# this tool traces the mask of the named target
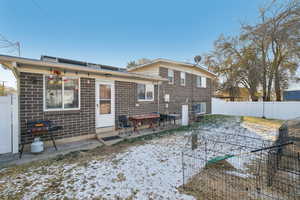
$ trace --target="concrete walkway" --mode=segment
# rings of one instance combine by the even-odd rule
[[[110,146],[118,143],[126,139],[131,139],[145,136],[149,135],[153,135],[163,131],[175,129],[181,126],[179,122],[176,125],[172,124],[168,124],[167,126],[161,127],[163,126],[155,128],[155,130],[147,128],[139,129],[139,132],[126,131],[128,133],[119,135],[119,132],[111,132],[107,134],[100,134],[97,136],[99,140],[100,141],[105,145]],[[113,140],[106,141],[102,140],[103,137],[107,137],[110,136],[117,136],[121,137]]]
[[[55,157],[59,155],[63,155],[76,151],[94,149],[94,148],[102,146],[103,144],[96,139],[89,139],[91,140],[86,140],[74,142],[63,144],[57,146],[58,150],[57,151],[52,147],[47,147],[43,153],[37,154],[33,154],[29,152],[24,152],[22,157],[23,158],[19,159],[19,154],[11,154],[1,155],[0,158],[0,168],[1,168],[13,165],[19,165],[27,163],[34,161],[46,160],[47,159]]]
[[[33,154],[29,152],[24,152],[21,159],[19,159],[19,154],[10,154],[0,155],[0,169],[8,166],[15,165],[19,165],[27,163],[34,161],[47,160],[45,159],[53,158],[59,155],[64,155],[73,152],[83,150],[88,150],[105,145],[109,145],[107,146],[113,145],[122,141],[126,139],[131,139],[144,136],[149,135],[155,134],[167,130],[171,130],[180,127],[180,122],[178,122],[177,125],[170,124],[164,127],[160,127],[155,130],[149,129],[148,128],[140,130],[139,133],[132,133],[132,131],[130,135],[120,135],[120,138],[118,139],[107,141],[103,141],[101,138],[109,136],[114,136],[120,133],[117,131],[113,131],[105,134],[101,134],[97,135],[97,139],[93,139],[74,142],[63,144],[57,146],[58,150],[56,151],[54,147],[50,146],[51,147],[46,147],[44,152],[39,154]]]

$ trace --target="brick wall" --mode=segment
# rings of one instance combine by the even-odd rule
[[[56,139],[60,139],[64,138],[84,135],[91,134],[95,133],[95,79],[81,78],[81,86],[80,90],[81,94],[80,105],[80,110],[72,111],[51,111],[43,112],[43,74],[25,73],[20,73],[20,109],[21,131],[21,137],[22,139],[26,138],[32,140],[28,134],[26,134],[26,122],[33,120],[51,120],[58,125],[63,126],[63,130],[61,130],[54,132]]]
[[[164,82],[159,86],[160,93],[160,97],[159,112],[164,113],[177,113],[181,114],[182,105],[186,104],[187,101],[190,111],[193,104],[202,102],[206,102],[207,106],[207,113],[211,113],[211,99],[212,93],[211,80],[207,79],[207,88],[198,88],[196,85],[196,75],[186,73],[186,85],[181,87],[180,82],[180,72],[175,70],[174,73],[174,84],[169,84],[168,82]],[[154,101],[145,102],[137,100],[137,84],[135,83],[116,81],[115,84],[115,97],[116,107],[115,111],[116,119],[117,120],[119,115],[129,115],[144,114],[158,111],[158,87],[155,85],[154,97],[155,95]],[[160,76],[167,78],[167,68],[160,67]],[[170,102],[168,103],[164,102],[164,94],[170,94]],[[168,104],[168,108],[166,108],[166,104]]]
[[[24,73],[20,73],[20,106],[21,128],[21,137],[31,139],[29,135],[26,134],[26,125],[27,121],[36,120],[51,120],[58,125],[63,126],[63,130],[55,132],[56,139],[59,139],[95,133],[95,79],[81,78],[81,106],[80,110],[74,111],[43,111],[43,74]],[[160,85],[160,97],[159,112],[181,113],[181,106],[187,102],[191,106],[196,103],[203,102],[207,102],[207,113],[211,113],[211,101],[212,91],[210,79],[207,79],[207,88],[196,88],[196,76],[191,74],[186,73],[186,86],[180,86],[180,71],[174,71],[174,85],[171,85],[165,82]],[[137,101],[137,84],[128,82],[116,81],[115,84],[115,109],[116,121],[119,115],[129,115],[144,114],[158,111],[158,86],[155,86],[154,97],[154,101]],[[164,102],[164,94],[170,94],[170,101],[168,104],[168,108],[166,108],[166,102]],[[160,68],[160,75],[163,77],[167,77],[167,68]]]
[[[154,91],[154,101],[138,101],[137,96],[137,83],[124,82],[120,81],[116,81],[115,84],[115,112],[116,120],[117,120],[119,115],[126,115],[131,116],[129,115],[145,114],[158,111],[157,99],[157,86],[155,86]]]
[[[196,75],[188,73],[186,73],[186,82],[185,86],[180,86],[180,71],[174,70],[174,84],[170,84],[164,81],[160,87],[161,99],[161,105],[163,112],[176,113],[181,113],[181,107],[184,103],[189,105],[189,110],[191,110],[193,104],[202,102],[206,102],[207,108],[207,113],[211,113],[211,106],[212,88],[211,79],[207,78],[207,88],[198,88],[196,85]],[[160,66],[160,76],[166,78],[168,77],[168,69]],[[166,103],[163,98],[164,94],[170,94],[170,101],[168,104],[168,108],[165,107]]]

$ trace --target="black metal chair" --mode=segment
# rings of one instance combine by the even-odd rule
[[[172,124],[173,121],[173,125],[176,126],[176,120],[179,119],[177,118],[181,116],[175,113],[172,114],[168,114],[167,117],[167,122],[168,120],[169,124]]]
[[[168,115],[166,114],[160,114],[160,124],[163,124],[164,127],[166,124],[167,121],[168,123]]]
[[[130,129],[131,129],[129,133],[130,136],[132,132],[133,134],[133,128],[134,128],[132,124],[130,122],[127,115],[121,115],[119,116],[118,117],[118,129],[120,129],[119,135],[123,134],[127,134],[127,130]]]

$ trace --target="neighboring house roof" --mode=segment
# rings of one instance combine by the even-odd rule
[[[300,101],[300,90],[292,90],[288,91],[283,91],[283,100],[286,101]]]
[[[133,67],[132,67],[126,70],[130,72],[135,70],[138,69],[151,65],[157,63],[162,62],[174,64],[181,65],[188,67],[194,68],[200,70],[209,74],[214,77],[218,76],[214,73],[205,68],[195,64],[184,62],[176,61],[168,59],[160,58],[156,59],[155,59],[148,63],[147,63]]]
[[[104,65],[89,63],[78,61],[68,59],[58,58],[52,61],[50,60],[56,57],[46,56],[42,56],[41,60],[36,59],[32,59],[5,55],[0,55],[0,64],[9,67],[14,63],[24,65],[35,66],[47,68],[51,67],[52,68],[71,70],[97,74],[102,75],[108,75],[120,77],[137,79],[155,81],[164,81],[168,80],[159,76],[153,76],[128,72],[124,70],[121,70],[121,68]],[[62,61],[64,62],[57,62]]]

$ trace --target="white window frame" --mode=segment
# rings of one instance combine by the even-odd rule
[[[172,81],[169,80],[168,84],[169,83],[170,84],[174,84],[174,70],[170,69],[168,69],[168,80],[170,76],[171,78],[172,76]]]
[[[201,77],[201,82],[202,88],[206,88],[207,86],[207,78],[205,77]]]
[[[197,76],[196,85],[198,88],[206,88],[206,83],[207,79],[206,81],[207,78],[203,76]],[[200,77],[200,85],[197,83],[199,83],[198,80]]]
[[[144,85],[145,85],[145,99],[139,99],[138,90],[136,91],[137,93],[136,92],[137,96],[137,100],[140,102],[147,101],[154,101],[155,91],[154,85],[152,84],[148,84],[139,83],[137,84]],[[146,99],[147,92],[149,88],[147,88],[147,84],[148,86],[152,86],[150,87],[153,88],[152,93],[153,91],[152,99]]]
[[[184,72],[180,72],[180,84],[181,86],[185,86],[186,84],[186,73]],[[182,80],[184,80],[184,83],[182,83]]]
[[[46,76],[52,76],[48,74],[44,74],[43,77],[43,110],[47,112],[50,111],[65,111],[76,110],[80,110],[81,92],[81,81],[80,77],[70,76],[60,76],[62,79],[62,108],[47,109],[46,106]],[[63,79],[64,77],[71,78],[78,78],[78,97],[78,108],[64,108],[64,83]]]
[[[200,104],[201,105],[201,109],[200,112],[195,113],[198,114],[206,114],[207,104],[206,102],[200,102],[196,104],[196,105]],[[204,108],[204,112],[202,109],[203,104],[205,106]]]

